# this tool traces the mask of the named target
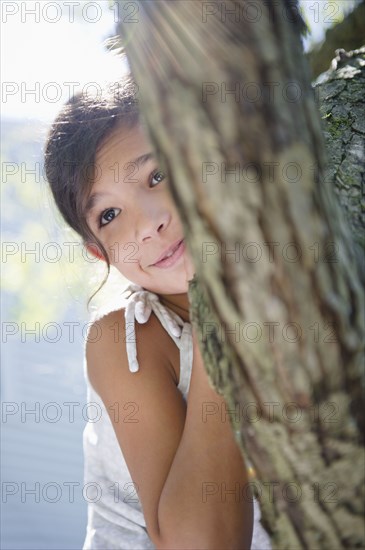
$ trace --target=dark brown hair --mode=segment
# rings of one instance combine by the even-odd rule
[[[107,264],[107,274],[98,291],[104,283],[110,273],[110,261],[106,250],[88,226],[86,222],[85,210],[86,204],[93,182],[95,171],[95,160],[96,154],[103,143],[118,126],[128,129],[137,125],[139,121],[139,114],[136,84],[129,74],[124,80],[113,83],[92,93],[78,93],[67,102],[51,127],[45,146],[45,174],[51,189],[54,200],[66,223],[80,235],[85,243],[94,243],[104,256]]]

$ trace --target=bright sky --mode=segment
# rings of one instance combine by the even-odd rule
[[[88,83],[116,80],[122,73],[125,68],[121,60],[107,52],[102,44],[103,40],[113,34],[117,17],[116,3],[111,1],[112,9],[109,9],[109,0],[91,1],[86,0],[72,1],[59,0],[49,1],[17,0],[13,1],[1,0],[1,70],[2,90],[1,109],[3,117],[36,118],[47,120],[53,120],[63,104],[77,89],[81,89]],[[339,18],[341,8],[349,9],[355,0],[301,0],[300,4],[303,8],[315,40],[320,40],[323,36],[324,28]]]
[[[68,2],[59,0],[50,2],[29,0],[12,2],[3,0],[1,4],[1,72],[2,90],[1,109],[3,117],[27,117],[52,120],[65,102],[76,91],[93,82],[101,84],[105,81],[115,80],[122,74],[125,67],[121,60],[107,51],[102,44],[104,40],[114,33],[116,13],[108,8],[108,0],[96,2],[80,1]]]

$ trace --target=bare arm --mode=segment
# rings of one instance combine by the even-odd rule
[[[220,411],[224,404],[223,400],[210,386],[195,338],[193,368],[187,406],[176,386],[176,377],[163,352],[168,336],[156,318],[151,318],[146,325],[136,325],[137,347],[140,369],[138,373],[130,373],[125,348],[120,340],[116,342],[110,327],[119,322],[121,336],[124,336],[125,324],[122,312],[114,312],[101,320],[102,339],[87,344],[87,359],[89,379],[108,410],[117,402],[123,406],[127,402],[135,402],[138,407],[138,422],[133,424],[118,422],[111,416],[115,432],[140,498],[150,538],[158,549],[239,550],[250,548],[252,529],[252,506],[241,489],[246,482],[246,471],[232,433],[228,418],[223,423],[219,414],[202,418],[202,407],[207,403],[216,403]],[[236,483],[240,484],[238,495],[225,493],[235,488]]]
[[[210,385],[203,362],[196,338],[194,333],[194,358],[185,425],[181,440],[159,501],[158,516],[161,535],[166,541],[165,548],[204,549],[249,549],[251,544],[253,515],[252,504],[246,494],[245,487],[247,480],[246,469],[231,429],[224,399],[218,395]]]

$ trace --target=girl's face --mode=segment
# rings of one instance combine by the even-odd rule
[[[177,294],[187,292],[187,276],[185,265],[187,254],[183,240],[183,229],[177,212],[169,193],[167,181],[164,175],[159,169],[153,157],[151,148],[141,127],[137,126],[128,130],[116,129],[103,144],[96,156],[95,162],[96,166],[95,180],[91,190],[86,211],[86,219],[89,226],[108,252],[111,265],[115,266],[128,280],[153,292],[164,294]],[[166,255],[171,257],[162,260]]]

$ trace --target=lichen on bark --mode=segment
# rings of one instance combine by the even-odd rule
[[[334,60],[334,68],[321,75],[314,84],[315,93],[322,120],[328,160],[324,177],[334,188],[343,212],[351,229],[359,260],[359,264],[364,261],[365,247],[365,119],[365,46],[357,50],[343,54],[338,60]]]

